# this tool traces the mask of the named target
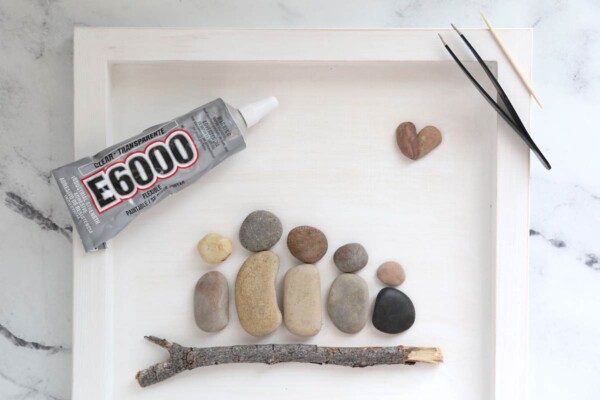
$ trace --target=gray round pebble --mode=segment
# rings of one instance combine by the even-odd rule
[[[239,239],[243,247],[252,252],[258,252],[267,250],[274,246],[280,239],[282,235],[282,224],[278,217],[268,211],[262,210],[258,210],[249,214],[242,223],[239,234]]]
[[[368,255],[364,247],[358,243],[349,243],[337,249],[334,255],[334,262],[340,271],[347,273],[357,272],[366,266],[368,262]]]

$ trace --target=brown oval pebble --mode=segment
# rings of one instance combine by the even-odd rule
[[[419,158],[419,144],[417,138],[417,134],[415,125],[411,122],[407,121],[400,124],[396,131],[396,138],[397,144],[404,155],[410,159],[415,160]]]
[[[418,158],[422,158],[429,153],[434,149],[440,145],[442,141],[442,136],[440,130],[433,126],[425,126],[419,133],[417,138],[418,140]]]
[[[312,226],[298,226],[290,231],[287,238],[287,244],[289,249],[292,254],[301,261],[308,264],[313,264],[320,260],[325,254],[328,248],[328,242],[326,237],[322,231]]]
[[[399,286],[404,282],[406,277],[405,272],[403,268],[398,262],[389,261],[384,263],[378,268],[377,272],[377,276],[380,281],[389,286]]]

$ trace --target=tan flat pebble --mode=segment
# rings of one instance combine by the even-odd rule
[[[303,264],[292,268],[285,274],[283,289],[283,305],[284,321],[287,328],[293,334],[304,337],[313,336],[320,332],[322,323],[320,276],[318,269],[314,265],[308,264]]]
[[[235,286],[235,300],[238,317],[243,328],[251,335],[259,337],[267,335],[277,329],[282,321],[282,315],[277,302],[275,284],[279,266],[279,257],[271,251],[263,251],[251,256],[244,262],[237,275]]]
[[[377,272],[377,276],[380,281],[389,286],[399,286],[404,282],[406,277],[405,272],[402,266],[396,262],[391,261],[383,263],[378,269]]]

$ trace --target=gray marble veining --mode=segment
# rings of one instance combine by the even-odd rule
[[[599,115],[600,93],[600,3],[595,0],[528,0],[524,1],[412,0],[366,2],[340,1],[205,1],[181,0],[177,2],[42,0],[1,0],[0,5],[0,193],[0,305],[0,399],[70,399],[72,306],[71,221],[50,176],[51,169],[72,160],[73,99],[72,34],[74,25],[113,26],[291,27],[447,27],[451,21],[461,27],[484,27],[478,12],[483,10],[496,27],[534,27],[534,85],[545,109],[533,108],[532,133],[555,167],[549,174],[534,162],[532,166],[531,238],[531,390],[531,399],[596,398],[599,392],[600,325],[596,306],[600,303],[600,202]]]

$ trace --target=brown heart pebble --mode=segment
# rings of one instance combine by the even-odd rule
[[[405,156],[413,160],[419,159],[426,155],[438,146],[442,140],[441,132],[435,126],[426,126],[417,134],[415,125],[411,122],[403,122],[398,127],[396,131],[396,137],[397,143],[400,149]]]
[[[320,260],[325,254],[328,248],[328,242],[326,237],[323,232],[316,228],[311,226],[298,226],[290,231],[287,240],[287,244],[290,251],[294,256],[303,262],[309,264],[313,264]]]

